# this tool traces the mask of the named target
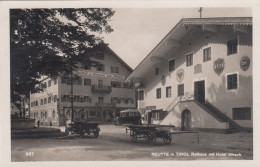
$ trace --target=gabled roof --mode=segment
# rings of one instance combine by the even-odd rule
[[[122,66],[124,66],[131,72],[134,70],[124,61],[109,47],[107,46],[108,51],[122,64],[124,65]]]
[[[139,64],[134,70],[126,79],[126,81],[128,81],[132,79],[139,78],[137,77],[145,73],[143,69],[142,69],[145,64],[149,64],[149,61],[156,53],[158,57],[158,51],[165,49],[166,49],[167,43],[168,41],[172,40],[175,42],[174,45],[178,45],[178,40],[184,37],[189,31],[191,26],[201,26],[202,28],[206,28],[209,26],[234,26],[238,27],[245,26],[252,26],[252,17],[219,17],[217,18],[185,18],[181,19],[169,33],[158,43],[155,47]],[[148,67],[147,66],[146,71],[148,71]]]

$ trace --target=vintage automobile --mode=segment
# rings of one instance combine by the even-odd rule
[[[100,129],[98,126],[98,122],[94,122],[80,121],[73,121],[75,122],[68,123],[65,127],[65,132],[69,134],[79,134],[81,138],[82,137],[83,137],[86,132],[89,136],[92,132],[94,136],[96,139],[99,135]]]
[[[130,109],[126,110],[120,111],[120,116],[115,118],[114,123],[116,125],[122,125],[127,124],[140,125],[141,123],[141,116],[140,112],[136,109]]]

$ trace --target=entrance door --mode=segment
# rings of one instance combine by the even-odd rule
[[[194,95],[195,99],[201,103],[205,103],[205,84],[204,80],[202,81],[194,82]]]
[[[184,110],[182,113],[181,125],[181,129],[182,131],[186,131],[190,130],[191,126],[191,114],[189,110]]]

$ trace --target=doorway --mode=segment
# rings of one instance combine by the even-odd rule
[[[191,112],[190,111],[186,109],[186,111],[185,109],[182,113],[181,120],[181,130],[184,131],[189,131],[191,127]]]
[[[200,81],[194,82],[194,96],[197,101],[201,103],[205,103],[205,81],[203,80],[204,81]]]

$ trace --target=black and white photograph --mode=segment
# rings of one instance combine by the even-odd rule
[[[1,86],[3,94],[1,98],[2,111],[1,116],[1,154],[6,166],[47,166],[46,162],[58,166],[67,166],[66,162],[76,166],[94,166],[98,162],[100,166],[133,166],[130,162],[135,162],[135,166],[146,165],[155,166],[161,165],[168,166],[189,165],[200,166],[204,163],[225,166],[257,166],[257,141],[255,137],[259,134],[257,115],[259,103],[257,99],[258,78],[257,55],[255,49],[259,48],[258,32],[255,24],[259,26],[259,17],[256,17],[260,5],[259,1],[253,1],[224,4],[219,3],[213,4],[185,2],[145,1],[141,3],[134,1],[128,2],[102,1],[66,1],[53,3],[49,1],[36,3],[28,1],[0,2],[3,15],[0,16],[2,41],[1,62]],[[38,165],[31,165],[32,161]],[[116,165],[111,164],[121,162]]]

